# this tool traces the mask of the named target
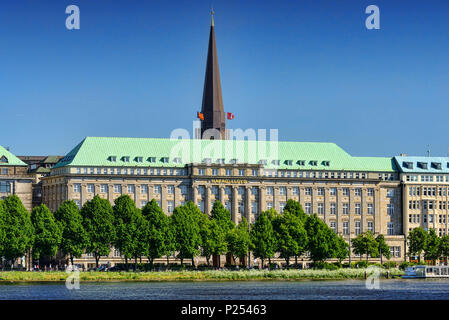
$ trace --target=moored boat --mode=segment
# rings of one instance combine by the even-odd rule
[[[405,270],[405,274],[401,277],[405,279],[410,278],[449,278],[449,266],[447,265],[428,266],[424,265],[418,265],[410,267],[409,267]]]

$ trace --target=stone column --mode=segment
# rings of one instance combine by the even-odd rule
[[[193,185],[192,188],[192,200],[195,205],[198,205],[198,189],[197,185]]]
[[[251,211],[251,188],[250,186],[246,186],[245,191],[245,208],[246,218],[249,224],[250,223],[251,223],[252,212]]]
[[[160,197],[161,207],[164,212],[164,213],[168,214],[167,203],[166,198],[167,200],[167,186],[163,184],[162,186],[161,184],[161,192]]]
[[[258,215],[259,213],[259,216],[262,211],[266,211],[266,188],[265,186],[261,186],[259,189],[259,204],[258,208],[259,210]]]
[[[113,198],[114,199],[113,195],[114,189],[114,184],[110,183],[108,185],[108,194],[107,198],[108,200],[111,204],[112,206],[113,202]]]
[[[236,186],[232,186],[232,204],[231,206],[232,210],[231,214],[232,220],[236,225],[238,222],[238,214],[239,216],[238,209],[238,187]]]
[[[225,203],[225,188],[224,186],[220,186],[219,189],[219,199],[224,206]]]
[[[207,185],[205,188],[205,195],[204,204],[205,214],[206,212],[209,217],[211,215],[211,211],[212,209],[210,204],[211,200],[211,186]]]
[[[86,201],[87,197],[87,186],[84,182],[82,185],[81,183],[81,194],[80,201],[82,207]]]

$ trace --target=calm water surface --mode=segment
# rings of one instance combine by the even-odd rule
[[[0,299],[87,299],[121,299],[142,300],[146,299],[163,300],[182,300],[186,299],[193,300],[197,299],[206,300],[210,299],[223,300],[232,299],[241,300],[262,299],[260,300],[279,299],[293,300],[310,299],[314,300],[331,299],[345,300],[350,299],[364,300],[397,299],[414,300],[423,299],[449,299],[449,280],[413,279],[402,280],[396,279],[380,280],[380,289],[367,289],[363,280],[326,281],[312,281],[278,282],[271,281],[231,282],[118,282],[92,283],[80,283],[80,290],[68,290],[64,284],[33,283],[11,284],[0,284]]]

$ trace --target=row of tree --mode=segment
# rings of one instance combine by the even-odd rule
[[[133,258],[135,265],[140,257],[147,257],[152,265],[155,258],[168,257],[176,254],[183,264],[184,259],[191,259],[193,265],[195,256],[204,256],[209,264],[212,257],[219,259],[220,255],[227,254],[242,262],[250,251],[257,258],[271,262],[276,253],[289,264],[293,256],[298,263],[298,256],[308,255],[313,262],[321,262],[333,258],[341,261],[349,256],[349,246],[342,236],[338,235],[316,215],[305,215],[300,203],[289,199],[281,215],[273,209],[262,212],[251,226],[244,217],[237,227],[232,221],[230,212],[218,201],[215,202],[210,215],[203,213],[192,201],[176,208],[171,216],[167,216],[154,200],[147,203],[142,209],[138,209],[132,199],[127,195],[122,195],[116,199],[113,207],[108,201],[97,196],[86,202],[80,211],[74,201],[64,201],[58,209],[53,213],[43,204],[33,209],[30,215],[17,196],[13,195],[0,202],[0,255],[9,260],[13,260],[29,252],[35,260],[45,256],[55,256],[58,251],[69,258],[72,264],[75,257],[79,257],[86,252],[92,253],[98,266],[100,257],[108,255],[112,246],[120,251],[126,263]],[[375,238],[369,231],[352,240],[353,253],[374,257],[383,256],[389,258],[390,251],[381,235]]]
[[[422,254],[426,260],[434,260],[440,259],[443,257],[449,257],[449,235],[444,235],[440,237],[437,235],[434,229],[430,229],[427,231],[420,227],[416,227],[409,234],[408,238],[409,246],[409,256],[412,257],[417,256],[419,262]]]

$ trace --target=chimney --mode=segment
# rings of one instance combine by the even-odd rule
[[[405,153],[400,153],[401,158],[402,157],[406,157],[408,155]],[[448,148],[448,150],[449,150],[449,149]]]

